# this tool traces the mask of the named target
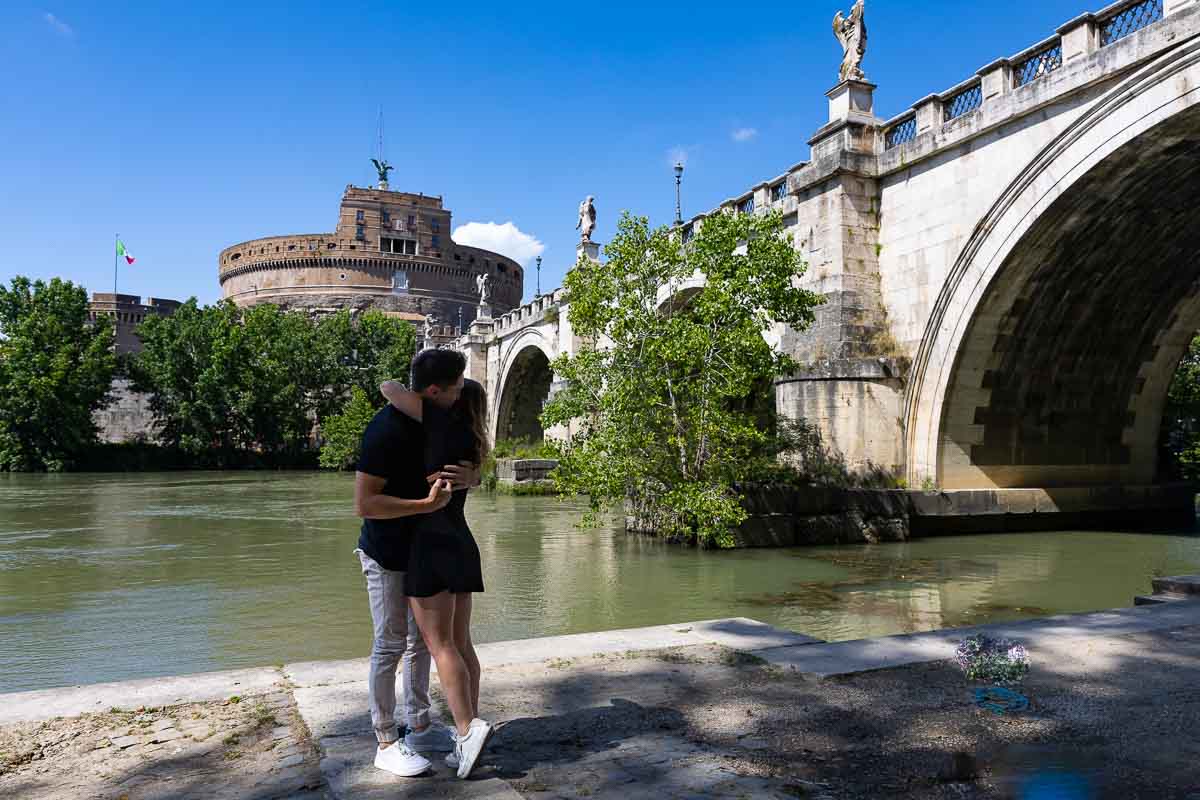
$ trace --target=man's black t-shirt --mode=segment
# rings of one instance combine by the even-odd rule
[[[369,424],[364,434],[357,470],[370,475],[386,479],[384,494],[405,499],[423,499],[429,495],[429,487],[426,481],[426,434],[422,425],[389,404],[379,411]],[[389,519],[363,519],[358,547],[385,569],[397,571],[407,571],[412,516]],[[426,403],[424,414],[432,404]]]

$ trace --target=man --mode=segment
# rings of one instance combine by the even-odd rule
[[[369,695],[372,723],[378,743],[374,766],[407,778],[427,772],[431,764],[417,750],[451,751],[454,741],[448,728],[430,725],[428,691],[431,656],[417,629],[403,587],[410,543],[409,517],[438,511],[448,503],[453,489],[472,485],[473,469],[448,466],[440,473],[425,475],[426,432],[421,424],[388,404],[375,415],[364,433],[355,484],[355,512],[363,521],[357,552],[365,575],[374,629],[374,640],[370,664]],[[465,358],[458,352],[433,349],[420,352],[412,363],[412,388],[436,409],[449,409],[457,400],[464,382]],[[402,742],[395,714],[395,676],[399,662],[403,662],[404,709],[407,732]]]

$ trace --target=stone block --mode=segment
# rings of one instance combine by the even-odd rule
[[[845,492],[847,506],[856,509],[865,517],[875,517],[906,518],[909,510],[909,504],[906,492],[874,489],[852,489]]]
[[[910,537],[910,528],[907,515],[892,517],[878,517],[864,521],[863,533],[865,540],[871,543],[907,541]]]
[[[1155,593],[1165,593],[1183,595],[1192,595],[1200,597],[1200,575],[1187,575],[1183,576],[1163,577],[1152,579],[1152,585]]]
[[[914,514],[921,516],[948,516],[953,515],[955,507],[948,492],[936,492],[910,491],[909,496],[909,502]]]
[[[825,513],[844,507],[844,500],[842,496],[842,490],[830,487],[816,486],[808,486],[794,489],[791,498],[792,512],[799,515],[813,515]]]
[[[756,516],[779,514],[790,514],[794,512],[796,490],[791,487],[763,485],[750,485],[737,487],[743,498],[742,505],[749,514]]]
[[[995,491],[1000,512],[1007,514],[1028,514],[1037,513],[1038,499],[1041,494],[1041,490],[1031,489],[1006,489]]]
[[[798,517],[795,522],[796,544],[821,545],[866,542],[862,517],[854,512]]]
[[[776,547],[791,546],[796,543],[795,528],[792,515],[774,515],[750,517],[741,524],[735,533],[735,539],[739,547]]]
[[[174,741],[186,737],[183,732],[174,728],[167,728],[159,731],[153,734],[151,741],[158,744]]]

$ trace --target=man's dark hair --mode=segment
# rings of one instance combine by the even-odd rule
[[[457,382],[458,378],[464,373],[466,366],[465,356],[460,351],[431,348],[419,352],[413,360],[411,386],[413,390],[419,392],[431,386],[447,387]]]

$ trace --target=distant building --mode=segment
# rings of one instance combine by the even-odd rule
[[[150,315],[165,316],[171,315],[181,305],[181,301],[149,297],[143,305],[140,296],[134,295],[94,292],[88,306],[89,320],[94,321],[100,316],[107,316],[113,319],[115,324],[117,354],[126,354],[139,352],[142,348],[141,342],[134,332],[137,326]]]
[[[116,352],[120,355],[138,353],[142,348],[141,341],[134,332],[137,326],[149,316],[169,316],[181,305],[180,301],[149,297],[142,304],[140,296],[109,293],[93,293],[88,306],[89,320],[94,321],[102,315],[114,320]],[[149,407],[149,396],[131,391],[128,379],[116,378],[112,385],[113,403],[93,414],[102,441],[121,442],[152,437],[154,432],[153,419]]]
[[[500,313],[519,306],[523,291],[523,269],[517,262],[498,253],[455,243],[451,238],[451,212],[443,206],[441,197],[348,185],[342,198],[335,232],[259,238],[226,248],[219,254],[218,267],[222,296],[243,307],[265,302],[287,308],[318,313],[340,309],[400,312],[409,315],[421,336],[421,321],[433,315],[435,331],[430,338],[453,338],[445,326],[466,327],[475,319],[479,300],[477,276],[490,275],[490,306]]]

